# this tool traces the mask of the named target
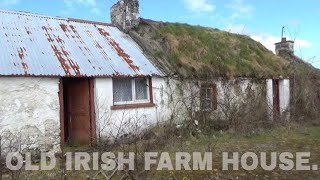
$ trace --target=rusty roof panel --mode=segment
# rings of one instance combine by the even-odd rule
[[[45,16],[35,14],[7,11],[0,11],[0,50],[1,54],[0,59],[0,75],[35,76],[57,76],[80,77],[109,76],[142,76],[163,75],[144,55],[138,46],[132,39],[115,27],[102,23]]]

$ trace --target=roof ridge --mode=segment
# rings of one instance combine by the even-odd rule
[[[6,10],[0,10],[0,14],[1,13],[16,14],[30,16],[38,17],[47,18],[55,19],[68,20],[68,18],[65,18],[57,16],[44,15],[44,14],[30,12],[22,11]]]
[[[55,19],[59,20],[72,21],[80,23],[96,24],[98,25],[111,26],[115,26],[110,23],[95,21],[82,19],[74,18],[70,18],[57,16],[53,16],[41,14],[30,12],[19,11],[7,10],[1,10],[0,8],[0,13],[16,14],[21,15],[37,17],[44,18]]]

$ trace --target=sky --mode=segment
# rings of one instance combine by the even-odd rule
[[[295,54],[320,69],[320,0],[140,0],[140,9],[141,17],[154,20],[169,22],[177,22],[216,28],[235,33],[247,35],[263,44],[270,50],[274,52],[274,43],[279,42],[281,38],[282,27],[285,26],[285,31],[284,36],[291,40],[295,40]],[[5,10],[9,10],[30,12],[53,16],[67,17],[83,19],[104,22],[110,22],[110,7],[118,0],[0,0],[0,9]]]

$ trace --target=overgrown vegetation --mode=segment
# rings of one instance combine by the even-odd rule
[[[139,44],[154,62],[162,69],[166,70],[167,74],[172,75],[173,72],[182,76],[187,77],[206,78],[211,77],[234,77],[238,76],[247,77],[263,77],[290,76],[296,72],[297,68],[290,65],[292,61],[275,55],[260,43],[255,41],[248,36],[230,33],[216,29],[177,23],[165,23],[148,20],[143,19],[139,27],[129,33]],[[315,68],[307,66],[310,71]]]
[[[320,147],[318,146],[320,142],[320,128],[311,126],[307,127],[302,127],[298,125],[284,127],[279,127],[271,129],[258,130],[250,133],[240,133],[217,131],[212,131],[208,134],[200,133],[193,135],[182,129],[175,127],[159,126],[155,127],[150,131],[153,135],[128,144],[119,144],[116,146],[106,147],[96,147],[97,149],[78,147],[68,148],[68,152],[96,152],[100,151],[105,152],[111,151],[115,153],[120,152],[136,152],[136,159],[135,166],[137,170],[129,172],[131,176],[127,176],[125,171],[119,171],[115,173],[104,171],[109,177],[112,175],[112,179],[203,179],[296,179],[315,179],[320,176],[320,171],[282,171],[277,168],[273,171],[265,171],[260,167],[253,171],[247,171],[243,169],[236,171],[222,171],[222,152],[253,152],[266,152],[269,159],[271,152],[293,152],[311,152],[310,164],[320,164]],[[144,158],[143,156],[144,152],[168,152],[173,160],[176,152],[213,152],[213,170],[209,171],[188,171],[184,170],[178,171],[168,171],[170,170],[157,171],[154,165],[151,167],[151,171],[144,171]],[[55,170],[49,171],[19,171],[19,177],[16,173],[12,179],[67,179],[71,180],[106,179],[104,175],[98,173],[98,171],[66,171],[65,177],[59,166]],[[11,178],[8,174],[4,179]]]
[[[143,123],[144,115],[135,114],[127,118],[124,110],[122,116],[117,116],[118,125],[113,121],[111,109],[103,109],[104,114],[100,120],[104,126],[100,128],[96,146],[90,147],[72,147],[62,148],[62,153],[58,156],[60,166],[49,172],[30,172],[20,171],[16,172],[4,171],[5,177],[15,179],[26,177],[25,179],[104,179],[105,176],[97,171],[66,171],[63,163],[65,159],[64,152],[76,151],[95,152],[133,152],[137,155],[135,163],[136,171],[111,171],[107,176],[117,179],[145,179],[149,178],[162,179],[256,179],[283,178],[292,179],[308,177],[312,178],[319,177],[319,171],[299,172],[288,172],[277,170],[269,172],[258,169],[254,171],[221,171],[221,157],[223,151],[248,152],[311,152],[311,164],[320,164],[319,146],[320,142],[320,110],[320,87],[319,72],[315,69],[294,56],[287,55],[282,58],[276,56],[259,43],[246,36],[234,34],[214,29],[184,24],[174,24],[145,21],[137,29],[130,34],[158,66],[168,73],[167,88],[161,93],[170,100],[166,105],[170,113],[170,118],[152,125]],[[163,152],[170,152],[173,156],[174,152],[214,152],[214,167],[214,171],[147,171],[143,170],[144,152]],[[267,102],[265,77],[272,77],[289,76],[291,83],[291,104],[288,110],[290,117],[286,114],[282,117],[270,117],[269,113],[272,109]],[[201,83],[211,83],[218,82],[220,86],[217,103],[217,110],[208,112],[201,109],[201,102],[199,105]],[[115,134],[106,131],[109,127],[114,127]],[[243,76],[252,78],[231,78],[237,76]],[[179,75],[177,79],[171,75]],[[104,133],[105,137],[99,137]]]
[[[252,76],[257,77],[283,75],[289,74],[286,68],[288,62],[283,59],[276,56],[270,51],[266,49],[263,45],[253,40],[247,36],[234,34],[216,29],[197,26],[192,26],[187,24],[169,23],[163,23],[144,20],[142,24],[131,34],[140,44],[146,50],[160,61],[167,60],[174,68],[170,70],[176,71],[181,75],[208,76],[210,73],[210,76]]]

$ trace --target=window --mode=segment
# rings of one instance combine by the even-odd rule
[[[210,111],[218,109],[217,108],[217,94],[216,85],[214,84],[210,85],[204,85],[202,86],[200,91],[201,105],[201,109],[206,111]]]
[[[141,103],[145,103],[149,102],[149,89],[148,80],[145,78],[135,78],[133,79],[113,79],[113,90],[114,104],[128,104]]]
[[[148,100],[148,84],[146,79],[136,79],[134,80],[135,84],[134,82],[135,88],[135,94],[136,100]]]
[[[126,102],[131,101],[133,100],[132,93],[132,83],[131,79],[116,79],[118,80],[113,80],[113,86],[114,102]]]

